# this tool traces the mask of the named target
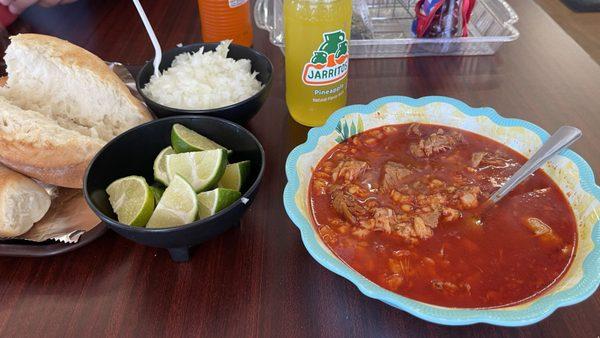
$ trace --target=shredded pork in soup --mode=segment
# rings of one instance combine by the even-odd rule
[[[339,258],[367,278],[385,288],[410,298],[439,306],[470,308],[501,307],[521,302],[537,295],[558,281],[570,264],[576,243],[576,221],[570,206],[559,188],[541,169],[520,185],[497,205],[482,214],[480,205],[527,160],[522,155],[491,139],[464,130],[425,124],[407,124],[386,126],[370,130],[350,138],[330,150],[314,170],[309,190],[309,199],[315,226],[324,242]]]

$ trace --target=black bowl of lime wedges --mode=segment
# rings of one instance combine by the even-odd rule
[[[178,116],[152,121],[134,128],[118,136],[101,149],[89,165],[84,179],[84,194],[90,207],[112,230],[133,241],[150,246],[168,249],[172,259],[176,261],[189,261],[191,247],[216,236],[238,224],[244,212],[251,204],[257,192],[264,170],[264,151],[258,140],[248,131],[237,124],[223,119],[205,116]]]

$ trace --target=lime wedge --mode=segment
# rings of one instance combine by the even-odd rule
[[[218,149],[228,150],[226,148],[201,135],[194,131],[180,124],[174,124],[172,128],[171,137],[171,142],[174,149],[177,153],[200,151]]]
[[[202,219],[211,216],[230,205],[241,197],[241,193],[239,191],[228,189],[222,188],[218,188],[213,190],[205,192],[198,193],[198,219]]]
[[[227,154],[225,150],[221,149],[216,149],[199,152],[192,152],[168,155],[166,158],[168,176],[170,181],[176,175],[181,175],[193,188],[197,192],[203,191],[215,186],[223,174],[227,163]]]
[[[171,183],[166,189],[150,218],[147,224],[147,228],[161,228],[172,227],[193,222],[197,214],[198,207],[196,194],[190,185],[181,176],[177,175],[172,178]]]
[[[147,221],[151,217],[154,207],[154,197],[144,177],[138,176],[130,176],[116,180],[105,189],[109,196],[109,201],[120,223],[136,226],[145,226]]]
[[[166,156],[171,154],[175,154],[175,150],[170,146],[163,149],[157,156],[154,162],[153,168],[155,180],[165,185],[169,184],[168,176],[166,170]]]
[[[227,165],[225,171],[223,175],[218,183],[218,187],[230,189],[240,191],[250,171],[250,166],[251,162],[247,160]]]
[[[156,185],[153,185],[149,187],[153,195],[155,204],[156,205],[158,204],[164,192],[164,188],[160,187]]]

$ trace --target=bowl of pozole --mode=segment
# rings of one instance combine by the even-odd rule
[[[310,131],[307,142],[294,149],[288,158],[286,169],[289,182],[284,193],[285,210],[301,231],[304,244],[313,257],[327,268],[351,281],[365,294],[430,321],[443,324],[458,325],[480,322],[511,326],[526,325],[543,319],[559,307],[576,303],[590,296],[597,289],[600,279],[600,244],[598,224],[600,190],[587,163],[571,150],[553,158],[491,209],[483,212],[482,203],[508,179],[540,146],[549,134],[527,121],[503,118],[490,108],[472,108],[459,101],[441,97],[414,99],[390,96],[365,105],[349,106],[334,113],[325,125]]]

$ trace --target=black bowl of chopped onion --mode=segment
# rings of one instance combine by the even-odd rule
[[[196,43],[174,48],[164,53],[159,67],[160,75],[155,77],[152,60],[147,61],[136,77],[136,88],[151,111],[159,118],[180,115],[202,115],[218,117],[241,123],[245,122],[258,113],[268,96],[271,86],[273,66],[267,57],[251,48],[224,42],[220,43]]]

